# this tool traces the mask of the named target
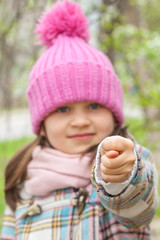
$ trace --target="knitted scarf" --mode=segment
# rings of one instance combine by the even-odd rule
[[[26,192],[32,195],[37,195],[41,196],[45,195],[54,190],[61,189],[69,187],[73,187],[77,188],[84,187],[89,184],[90,180],[91,170],[93,166],[90,160],[90,154],[86,154],[82,158],[80,154],[67,154],[50,148],[37,146],[33,152],[32,159],[28,165],[27,170],[27,175],[28,177],[24,185]]]

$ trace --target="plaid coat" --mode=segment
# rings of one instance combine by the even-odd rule
[[[102,186],[97,184],[95,180],[95,169],[93,169],[91,178],[92,184],[90,183],[86,188],[89,194],[88,195],[79,194],[79,190],[74,188],[68,188],[54,191],[47,195],[42,197],[36,196],[28,196],[22,188],[22,194],[23,201],[17,205],[17,209],[13,213],[9,207],[7,207],[4,215],[1,240],[45,240],[108,240],[146,239],[150,239],[149,224],[153,217],[158,203],[154,178],[154,165],[150,157],[150,153],[147,149],[137,146],[138,158],[138,167],[137,172],[127,189],[117,196],[109,196]]]

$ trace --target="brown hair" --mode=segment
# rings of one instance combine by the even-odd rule
[[[27,174],[27,166],[29,162],[31,159],[32,153],[34,149],[37,145],[39,145],[43,146],[44,144],[44,137],[40,136],[39,135],[36,139],[30,142],[18,150],[9,161],[6,167],[5,172],[5,190],[4,188],[6,203],[10,206],[12,210],[15,210],[16,206],[16,202],[20,201],[19,190],[20,183],[21,184],[22,184],[26,178]]]
[[[16,209],[16,203],[21,201],[21,200],[19,192],[21,184],[23,183],[27,176],[27,166],[32,157],[32,153],[34,149],[37,145],[45,146],[49,144],[45,137],[43,136],[38,136],[37,138],[18,150],[15,155],[11,158],[6,167],[5,174],[5,187],[4,192],[5,190],[5,195],[6,203],[10,206],[13,211]],[[123,128],[116,127],[111,135],[119,135],[124,137],[128,136],[126,128],[127,127]],[[87,152],[92,152],[91,161],[95,158],[97,146],[95,146],[86,151]]]

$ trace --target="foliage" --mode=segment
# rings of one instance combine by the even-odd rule
[[[112,62],[116,70],[116,72],[122,82],[124,88],[125,98],[131,102],[135,106],[139,105],[143,111],[145,120],[143,124],[151,126],[147,131],[158,130],[157,126],[159,125],[160,119],[160,103],[159,98],[160,88],[159,73],[160,63],[159,52],[158,50],[160,46],[160,32],[157,24],[157,28],[152,26],[152,22],[159,19],[159,15],[152,16],[152,19],[148,17],[149,9],[148,11],[149,1],[143,1],[140,3],[136,0],[132,1],[122,0],[110,5],[108,0],[101,0],[102,4],[97,11],[99,12],[98,19],[99,26],[97,32],[97,37],[99,41],[99,48],[108,55]],[[154,0],[154,5],[150,8],[154,11],[159,4],[156,0]]]
[[[129,90],[129,87],[134,86],[137,94],[136,95],[139,104],[144,107],[149,106],[160,107],[160,102],[158,101],[159,97],[160,87],[159,74],[160,62],[159,53],[157,50],[160,46],[160,34],[157,32],[152,32],[147,29],[142,29],[144,28],[139,29],[132,25],[126,25],[124,26],[120,26],[116,28],[113,34],[114,38],[114,48],[117,53],[116,63],[115,63],[118,74],[122,80],[124,84],[126,90]],[[142,76],[138,74],[136,66],[140,59],[142,62],[141,68],[145,69],[146,73],[146,79],[141,79]],[[132,92],[128,92],[129,94],[134,93]],[[142,87],[141,84],[145,84]]]
[[[19,106],[23,106],[27,103],[24,97],[28,83],[28,78],[31,66],[38,55],[38,47],[35,47],[35,37],[33,33],[36,22],[40,15],[48,5],[53,4],[54,0],[45,0],[45,5],[43,0],[36,1],[30,0],[12,0],[8,1],[2,0],[0,2],[0,70],[1,74],[0,83],[0,108],[10,108]]]
[[[148,28],[152,30],[153,32],[155,31],[159,31],[160,14],[159,13],[160,6],[160,2],[159,0],[155,0],[149,1],[151,0],[145,0],[139,1],[137,0],[139,4],[141,7],[141,13],[144,20],[147,24]]]
[[[126,126],[128,127],[128,131],[131,133],[138,143],[149,148],[151,148],[151,146],[149,146],[148,137],[148,132],[144,129],[143,125],[144,127],[144,119],[142,118],[126,118]]]

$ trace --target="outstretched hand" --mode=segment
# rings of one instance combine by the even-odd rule
[[[103,141],[101,151],[101,174],[104,181],[114,183],[118,183],[127,180],[133,168],[133,165],[135,161],[134,146],[134,144],[132,140],[119,136],[112,136]]]

